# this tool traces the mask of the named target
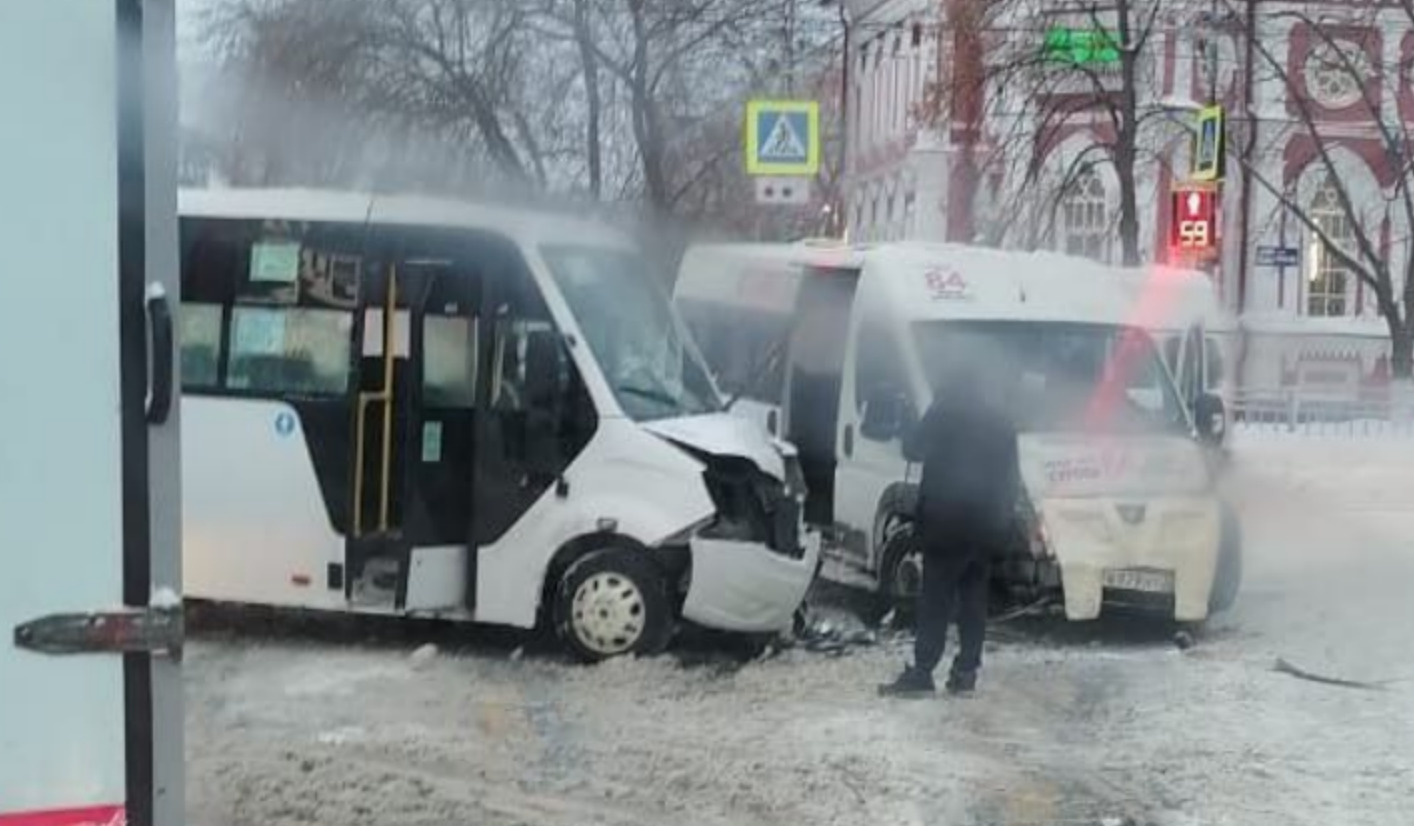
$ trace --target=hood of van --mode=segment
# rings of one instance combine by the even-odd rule
[[[757,424],[743,417],[727,413],[715,413],[703,415],[660,420],[642,423],[644,428],[663,438],[690,448],[716,455],[742,458],[752,461],[762,471],[779,479],[784,479],[785,471],[782,453],[767,433]]]
[[[1023,434],[1018,437],[1018,456],[1022,481],[1033,501],[1056,498],[1119,497],[1143,497],[1198,494],[1210,487],[1209,471],[1201,447],[1191,440],[1168,435],[1112,436],[1085,434]]]

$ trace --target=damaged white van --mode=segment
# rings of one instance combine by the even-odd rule
[[[332,192],[233,190],[181,193],[181,341],[185,590],[191,598],[294,608],[443,617],[524,627],[551,622],[569,648],[586,660],[660,650],[680,617],[719,630],[770,633],[788,627],[817,569],[818,546],[801,530],[803,489],[792,453],[756,426],[725,413],[716,387],[643,257],[626,236],[596,224],[555,216],[418,198]]]
[[[1183,398],[1143,321],[1169,271],[1155,271],[1155,290],[1137,301],[1124,271],[1057,255],[1020,253],[947,245],[898,244],[863,247],[800,244],[693,248],[685,258],[675,298],[726,392],[754,402],[770,427],[797,446],[808,490],[806,519],[826,532],[824,577],[868,587],[881,595],[880,608],[909,607],[918,587],[920,560],[910,527],[918,472],[902,457],[902,437],[943,387],[931,386],[932,369],[945,353],[963,353],[1008,378],[1014,391],[1025,498],[1014,542],[997,560],[996,577],[1019,601],[1061,596],[1066,616],[1076,620],[1096,618],[1105,604],[1128,604],[1194,623],[1233,603],[1242,571],[1238,523],[1217,497],[1203,442],[1223,420],[1221,399],[1205,393]]]

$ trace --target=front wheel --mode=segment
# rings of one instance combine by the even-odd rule
[[[914,526],[909,523],[900,523],[887,534],[883,545],[878,579],[879,583],[870,614],[866,619],[872,624],[878,624],[892,612],[894,627],[912,626],[919,592],[921,588],[923,559],[922,550]]]
[[[663,573],[640,552],[626,549],[605,549],[581,557],[564,572],[557,589],[554,609],[555,627],[560,640],[578,658],[586,662],[594,662],[625,654],[648,655],[660,653],[667,645],[673,629],[672,611]]]

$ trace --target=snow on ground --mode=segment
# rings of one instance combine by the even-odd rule
[[[1120,618],[1093,628],[1034,623],[995,628],[980,696],[968,700],[880,701],[873,686],[892,675],[908,652],[894,642],[832,658],[799,650],[741,667],[720,656],[689,668],[673,657],[576,668],[544,655],[512,657],[509,646],[448,638],[412,657],[422,640],[374,644],[285,634],[206,635],[191,646],[188,662],[189,809],[193,826],[252,826],[269,823],[426,825],[463,824],[750,826],[853,824],[971,826],[1132,823],[1159,826],[1359,826],[1398,822],[1414,801],[1414,664],[1407,635],[1414,626],[1414,504],[1384,486],[1398,474],[1400,448],[1370,447],[1356,463],[1346,451],[1292,440],[1238,438],[1232,493],[1243,511],[1249,546],[1247,586],[1239,606],[1185,652],[1169,644],[1167,631]],[[1381,692],[1326,686],[1271,671],[1277,656],[1312,671],[1361,680],[1394,680]],[[1379,488],[1379,519],[1356,523],[1329,503],[1360,504],[1360,486]]]

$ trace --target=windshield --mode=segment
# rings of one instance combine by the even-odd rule
[[[929,375],[939,372],[929,367],[945,364],[950,357],[961,357],[979,364],[1010,388],[1018,428],[1026,432],[1098,429],[1125,432],[1189,432],[1189,420],[1150,337],[1141,330],[1124,326],[1022,321],[938,321],[917,324],[916,334],[920,356]]]
[[[641,256],[628,250],[582,246],[557,245],[542,247],[541,252],[619,404],[631,419],[643,421],[718,412],[723,406],[701,359]]]

